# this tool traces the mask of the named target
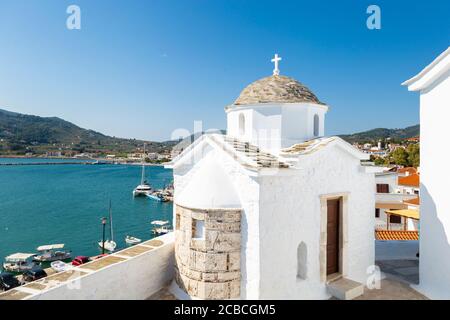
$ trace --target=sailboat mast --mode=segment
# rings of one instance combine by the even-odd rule
[[[144,178],[145,176],[145,164],[144,166],[145,158],[146,145],[144,142],[144,152],[142,165],[141,180],[141,185],[143,185],[145,180]]]
[[[110,230],[111,240],[112,242],[114,238],[113,237],[113,227],[112,216],[111,203],[111,199],[109,202],[109,208],[110,224]]]

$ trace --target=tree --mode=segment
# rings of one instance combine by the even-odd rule
[[[401,148],[397,148],[392,152],[390,156],[395,164],[403,166],[408,166],[409,164],[408,157],[408,153],[405,149]]]
[[[376,157],[374,160],[374,164],[378,166],[386,165],[386,160],[384,158],[380,157]]]
[[[409,165],[415,167],[419,167],[420,165],[420,145],[418,144],[410,144],[407,148],[408,157],[408,161]]]

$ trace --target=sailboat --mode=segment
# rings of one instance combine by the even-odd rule
[[[105,250],[112,252],[115,250],[117,245],[115,241],[114,242],[113,231],[112,213],[111,206],[111,201],[110,199],[109,205],[109,209],[110,227],[110,232],[111,240],[106,240],[103,244],[103,241],[98,242],[98,243],[101,249],[102,248],[104,247]]]
[[[134,197],[141,196],[146,196],[152,192],[152,189],[148,182],[145,179],[145,163],[144,165],[145,157],[145,149],[146,145],[144,143],[144,160],[142,164],[141,176],[141,180],[140,185],[137,186],[133,191],[133,195]]]

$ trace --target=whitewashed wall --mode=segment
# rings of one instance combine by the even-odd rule
[[[296,143],[315,138],[314,134],[314,116],[316,113],[319,117],[319,136],[324,136],[325,132],[325,115],[328,107],[309,103],[281,104],[269,104],[251,105],[232,107],[227,111],[227,134],[252,143],[260,147],[261,149],[270,151],[277,154],[281,148],[288,147]],[[246,126],[245,134],[241,135],[239,131],[239,115],[244,114]]]
[[[376,184],[387,184],[389,185],[389,192],[392,193],[398,191],[398,175],[395,173],[387,173],[385,174],[376,174],[375,177]],[[375,193],[376,191],[376,185],[375,186]]]
[[[168,284],[173,277],[174,267],[174,239],[173,234],[169,234],[156,238],[164,242],[164,244],[140,255],[118,263],[109,266],[105,268],[71,280],[58,286],[54,287],[31,296],[26,299],[31,300],[113,300],[130,300],[134,299],[141,300],[146,299]]]
[[[420,284],[418,289],[430,298],[441,299],[450,299],[450,249],[450,210],[449,191],[447,187],[448,147],[448,136],[447,132],[450,115],[450,71],[447,71],[434,85],[421,93],[420,100],[421,146],[421,207],[420,236]]]
[[[329,299],[325,284],[321,279],[320,270],[320,222],[321,216],[320,195],[333,193],[348,193],[348,211],[347,226],[348,234],[347,257],[344,261],[347,278],[364,283],[367,277],[366,273],[367,267],[374,264],[374,208],[375,204],[374,183],[374,175],[362,172],[359,161],[337,147],[329,147],[301,160],[300,165],[304,168],[293,175],[268,176],[261,179],[260,220],[260,248],[261,254],[260,299]],[[297,248],[302,241],[307,245],[307,275],[305,280],[297,278]]]

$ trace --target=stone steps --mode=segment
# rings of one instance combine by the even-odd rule
[[[327,284],[327,289],[330,294],[334,297],[340,300],[352,300],[364,294],[364,285],[358,282],[349,279],[343,278],[339,278],[339,279],[332,281]]]

